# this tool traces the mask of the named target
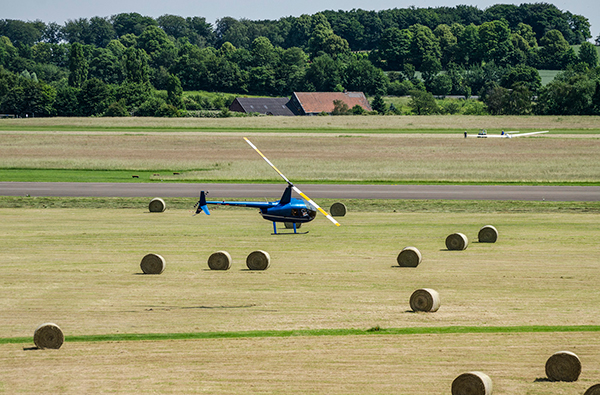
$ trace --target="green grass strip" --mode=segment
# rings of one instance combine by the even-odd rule
[[[95,335],[65,336],[65,342],[102,342],[125,341],[154,341],[177,340],[222,339],[257,338],[283,338],[292,337],[339,336],[384,335],[463,334],[500,334],[523,333],[553,333],[576,332],[600,332],[600,325],[582,325],[580,326],[465,326],[431,327],[393,328],[381,328],[377,326],[369,329],[334,329],[300,330],[220,332],[214,332],[151,334],[117,334]],[[0,344],[13,344],[32,343],[33,336],[30,337],[0,338]]]
[[[479,213],[584,213],[600,213],[600,201],[588,202],[519,201],[499,201],[485,200],[477,201],[455,200],[399,200],[391,199],[387,200],[371,199],[343,199],[344,203],[351,212],[369,212],[373,213],[398,212]],[[148,210],[149,197],[37,197],[15,196],[0,196],[0,208],[16,209],[51,209],[55,208],[66,209],[137,209]],[[178,209],[191,210],[198,198],[164,198],[169,209]],[[318,199],[318,203],[325,207],[329,207],[340,199]],[[227,200],[235,201],[252,200],[256,201],[260,199],[252,199],[232,198]],[[219,210],[239,210],[239,208],[223,206]]]
[[[218,183],[235,184],[239,183],[252,184],[265,184],[280,183],[280,178],[262,179],[217,179],[201,178],[197,175],[188,175],[214,170],[214,168],[180,169],[160,169],[146,170],[124,169],[115,170],[107,169],[65,169],[13,168],[0,168],[0,181],[9,182],[84,182],[137,183]],[[537,181],[475,180],[471,181],[451,180],[396,180],[392,179],[382,180],[362,180],[358,181],[338,179],[325,180],[297,179],[295,184],[321,184],[386,185],[500,185],[523,186],[600,186],[600,181],[591,180],[569,181]]]

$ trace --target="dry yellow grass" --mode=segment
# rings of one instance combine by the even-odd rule
[[[192,217],[189,211],[173,210],[151,215],[145,205],[136,210],[28,209],[0,209],[3,271],[0,281],[0,337],[28,337],[41,322],[55,321],[67,336],[130,333],[160,333],[255,330],[437,326],[598,325],[600,295],[597,291],[600,228],[596,214],[465,214],[353,213],[351,209],[337,229],[321,216],[307,226],[308,236],[271,236],[272,226],[252,210],[213,210],[213,216]],[[452,380],[464,371],[481,370],[493,377],[495,395],[531,394],[558,395],[584,392],[600,374],[600,341],[596,333],[548,333],[544,334],[475,334],[236,339],[142,342],[65,343],[58,351],[23,350],[34,343],[0,345],[0,390],[10,393],[174,393],[373,394],[380,393],[425,394],[448,393]],[[577,383],[544,383],[544,364],[549,355],[564,348],[578,353],[585,368]],[[495,244],[474,243],[465,251],[445,251],[444,240],[448,233],[459,230],[474,237],[484,223],[497,226],[503,237]],[[443,306],[434,314],[411,314],[408,302],[412,290],[427,286],[440,291]],[[148,251],[160,252],[169,262],[169,270],[159,276],[141,276],[138,258]],[[418,246],[424,257],[418,268],[399,268],[395,261],[399,249],[409,244]],[[265,272],[246,271],[243,258],[258,247],[272,256],[271,268]],[[233,267],[224,273],[207,269],[206,258],[217,249],[227,249],[233,257]]]
[[[60,350],[28,351],[14,345],[0,345],[0,391],[8,393],[61,393],[66,394],[99,393],[247,394],[404,394],[408,395],[449,394],[452,380],[465,371],[479,370],[489,375],[493,382],[495,395],[557,395],[580,394],[597,382],[600,375],[600,339],[596,333],[572,333],[564,334],[428,335],[267,338],[261,339],[232,339],[144,342],[67,343]],[[560,348],[575,349],[585,367],[579,381],[571,383],[545,381],[544,365],[547,357]]]
[[[306,226],[307,236],[271,236],[272,225],[250,209],[213,210],[212,216],[191,216],[190,212],[171,209],[157,216],[142,207],[138,210],[26,209],[1,209],[0,238],[3,242],[3,275],[0,281],[1,319],[0,337],[30,336],[34,328],[42,322],[56,322],[67,335],[305,329],[435,326],[520,325],[598,325],[600,295],[597,291],[600,228],[596,214],[470,214],[348,213],[338,229],[321,216]],[[466,251],[445,251],[444,238],[457,229],[474,238],[482,224],[494,224],[503,236],[498,243],[472,243]],[[442,297],[442,307],[433,315],[410,314],[409,298],[414,290],[425,287],[436,289]],[[168,261],[168,270],[159,276],[141,276],[140,258],[149,252],[160,254]],[[397,267],[396,256],[405,245],[416,245],[423,255],[423,261],[416,269]],[[265,272],[248,271],[245,265],[246,256],[257,248],[269,252],[272,266]],[[232,254],[232,268],[226,272],[212,271],[205,264],[211,253],[222,248]]]
[[[519,139],[463,139],[460,135],[431,138],[403,134],[347,136],[343,134],[306,136],[257,134],[248,137],[292,180],[333,180],[440,181],[522,181],[537,182],[586,181],[597,182],[600,178],[600,138],[585,138],[571,139],[542,137]],[[141,134],[73,134],[42,132],[34,134],[18,133],[3,133],[0,145],[0,168],[106,169],[181,170],[181,175],[162,174],[155,179],[194,180],[279,180],[277,176],[237,134],[178,134],[164,133],[147,135]]]

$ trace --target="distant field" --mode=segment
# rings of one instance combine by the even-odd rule
[[[600,361],[598,270],[600,229],[597,213],[565,214],[479,212],[471,213],[349,212],[338,229],[321,216],[303,228],[311,233],[298,236],[271,236],[272,226],[251,209],[215,209],[212,216],[192,216],[188,210],[171,209],[152,215],[145,205],[128,209],[42,209],[0,209],[3,271],[0,281],[0,351],[0,388],[7,392],[82,393],[248,393],[248,387],[254,392],[300,394],[448,393],[452,380],[464,371],[481,370],[493,377],[495,394],[547,394],[581,393],[598,381]],[[578,353],[585,368],[577,383],[545,382],[544,363],[553,352],[566,349]],[[49,320],[58,323],[68,340],[59,351],[30,350],[34,327]],[[434,314],[414,314],[407,303],[412,291],[426,286],[440,291],[443,306]],[[160,253],[167,261],[166,271],[158,276],[140,275],[139,261],[148,252]],[[416,246],[423,253],[423,262],[417,269],[401,269],[396,265],[396,255],[406,245]],[[272,265],[265,273],[245,270],[245,256],[257,248],[271,253]],[[205,261],[216,249],[229,251],[234,265],[228,272],[209,271]],[[457,230],[466,234],[471,242],[466,251],[446,251],[444,237]],[[501,234],[496,244],[477,243],[476,234],[484,224],[494,224]],[[217,336],[183,341],[181,336],[211,332]],[[299,331],[281,338],[277,331]],[[381,328],[381,334],[365,332],[372,328]],[[242,331],[252,331],[259,336],[244,336]],[[402,330],[415,327],[416,335]],[[167,335],[160,340],[150,334]]]
[[[342,131],[357,133],[461,133],[465,130],[476,131],[482,128],[495,132],[502,130],[519,130],[523,131],[550,130],[554,133],[583,133],[600,134],[600,116],[464,116],[358,116],[272,117],[265,116],[257,117],[215,119],[209,118],[141,118],[137,117],[121,118],[54,118],[0,119],[0,131],[45,132],[111,132],[115,133],[208,132],[244,133],[248,132],[265,133],[338,133]]]
[[[539,74],[540,74],[541,80],[543,86],[546,85],[553,80],[560,71],[561,70],[538,70]]]
[[[410,129],[411,125],[403,125],[404,130],[373,133],[370,124],[361,129],[343,128],[343,122],[364,121],[385,119],[384,125],[391,126],[386,117],[327,118],[315,117],[307,120],[280,120],[302,128],[283,131],[281,125],[272,122],[267,126],[228,129],[225,123],[198,131],[165,128],[170,123],[163,123],[152,131],[144,131],[142,127],[128,132],[115,125],[104,131],[88,131],[84,125],[72,125],[73,131],[0,132],[0,180],[7,181],[206,182],[280,182],[279,177],[241,137],[246,135],[292,180],[299,183],[363,182],[396,183],[473,183],[594,184],[600,182],[600,129],[584,129],[582,123],[593,121],[583,118],[565,119],[567,129],[553,130],[549,134],[536,137],[513,139],[464,139],[461,130],[440,130],[442,122],[453,123],[453,118],[412,117],[414,121],[430,122],[428,131]],[[531,126],[532,120],[507,118],[505,131],[519,129],[515,124]],[[314,120],[331,124],[332,129],[310,129]],[[489,133],[499,133],[496,126],[487,128]],[[405,117],[392,117],[400,122],[406,122]],[[482,117],[480,125],[488,122],[488,118]],[[559,124],[560,120],[553,119],[546,122]],[[581,129],[571,129],[578,123]],[[173,125],[183,125],[177,121]]]

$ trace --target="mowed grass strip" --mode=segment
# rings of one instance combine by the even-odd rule
[[[575,326],[514,326],[510,327],[488,326],[467,326],[433,327],[393,328],[381,328],[377,326],[369,329],[328,329],[306,330],[258,331],[220,332],[176,333],[124,334],[88,335],[65,336],[65,342],[95,342],[118,341],[152,341],[175,340],[210,339],[262,338],[275,338],[301,336],[305,337],[316,336],[349,336],[372,335],[414,335],[437,334],[482,334],[523,333],[553,333],[576,332],[600,332],[600,325],[577,325]],[[14,338],[0,338],[0,344],[14,344],[29,343],[33,340],[28,337],[16,337]]]
[[[246,130],[261,132],[280,132],[289,133],[309,131],[315,133],[343,130],[372,132],[385,131],[398,132],[416,130],[430,130],[444,133],[449,131],[476,130],[484,128],[489,131],[512,130],[566,130],[599,132],[600,116],[476,116],[454,115],[437,115],[435,116],[338,116],[316,117],[238,117],[217,119],[207,118],[152,118],[136,117],[114,118],[84,118],[66,117],[15,119],[3,119],[0,123],[0,131],[33,131],[72,132],[89,131],[112,132],[171,132],[175,131],[190,132],[198,131],[205,132],[237,132]]]
[[[463,200],[442,200],[390,199],[386,200],[372,199],[318,199],[318,205],[327,208],[337,202],[343,202],[350,212],[394,213],[399,212],[456,213],[600,213],[600,201],[590,202],[519,201],[511,201],[483,200],[479,201]],[[45,197],[23,196],[0,196],[0,208],[55,209],[59,208],[88,209],[126,209],[147,207],[151,199],[146,197],[105,197],[101,198],[85,197]],[[164,198],[168,210],[191,210],[197,199],[191,198],[172,197]],[[228,206],[211,207],[211,210],[237,211],[241,208]],[[214,200],[243,201],[260,200],[254,199],[210,197]]]

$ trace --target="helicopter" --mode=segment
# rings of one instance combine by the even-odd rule
[[[248,138],[244,137],[245,141],[288,183],[280,200],[272,202],[247,202],[221,201],[207,201],[205,196],[209,193],[201,190],[199,200],[195,205],[196,211],[195,215],[203,211],[206,215],[210,215],[208,204],[219,205],[258,208],[260,213],[265,220],[272,221],[274,230],[274,234],[277,234],[277,222],[283,222],[287,224],[292,224],[294,234],[298,233],[297,230],[302,224],[314,220],[318,211],[324,215],[333,223],[337,226],[341,226],[333,217],[324,210],[292,183]],[[302,199],[292,198],[292,190],[302,197]]]
[[[549,133],[549,131],[540,131],[534,132],[522,133],[518,131],[509,131],[507,132],[503,131],[498,135],[489,135],[485,129],[481,129],[477,135],[469,134],[465,131],[464,134],[464,138],[470,137],[485,138],[508,138],[528,136]]]

